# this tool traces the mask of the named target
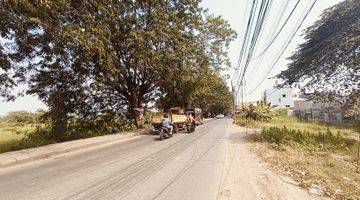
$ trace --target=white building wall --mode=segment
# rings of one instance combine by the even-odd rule
[[[298,93],[293,91],[291,88],[285,88],[283,89],[269,89],[265,90],[264,95],[264,100],[268,103],[270,103],[270,107],[271,106],[275,108],[293,108],[294,106],[294,100],[298,98]]]

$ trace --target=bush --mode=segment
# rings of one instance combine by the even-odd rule
[[[258,102],[256,106],[255,106],[251,104],[250,106],[246,107],[243,108],[240,114],[243,117],[250,120],[259,121],[270,121],[273,115],[271,107],[269,105],[262,101],[261,101],[259,102]]]
[[[92,137],[99,136],[103,135],[116,133],[124,131],[130,131],[136,129],[136,126],[134,120],[129,120],[124,117],[120,116],[99,116],[98,118],[90,120],[86,120],[76,119],[71,121],[68,125],[68,131],[63,140],[71,140]]]
[[[1,119],[1,122],[6,123],[25,124],[36,124],[40,123],[41,119],[41,117],[44,113],[43,111],[39,111],[34,113],[25,111],[12,111],[14,112],[10,112],[5,116]]]
[[[241,126],[248,127],[257,127],[258,125],[259,124],[255,121],[251,119],[248,119],[244,117],[237,115],[236,116],[236,123]]]
[[[25,127],[25,128],[13,125],[8,127],[8,129],[17,134],[21,134],[25,136],[24,138],[15,140],[9,140],[4,142],[0,142],[0,153],[5,152],[36,147],[59,142],[92,137],[115,133],[123,131],[128,131],[136,129],[134,121],[122,117],[118,117],[102,116],[104,117],[99,117],[95,120],[72,120],[68,125],[68,130],[66,134],[60,140],[55,138],[51,128],[51,124],[40,124],[35,127],[31,129]]]
[[[279,117],[284,117],[288,115],[288,110],[286,109],[278,109],[274,110],[274,116]]]
[[[341,136],[340,133],[334,134],[328,129],[326,132],[320,132],[317,134],[312,134],[306,131],[295,130],[293,129],[289,129],[285,127],[281,128],[275,127],[268,128],[264,128],[261,132],[257,137],[258,140],[272,143],[276,143],[278,145],[295,143],[303,145],[309,145],[329,149],[346,149],[352,146],[358,142],[352,139],[347,139]]]

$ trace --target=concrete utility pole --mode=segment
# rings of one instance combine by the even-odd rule
[[[244,105],[246,96],[245,95],[245,86],[246,82],[242,82],[240,83],[241,93],[241,106],[243,109]]]
[[[232,88],[233,102],[233,117],[232,115],[233,120],[233,124],[235,124],[235,116],[236,110],[237,96],[235,89],[235,88],[232,82],[231,83]]]

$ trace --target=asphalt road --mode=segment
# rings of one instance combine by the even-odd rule
[[[0,199],[12,200],[35,199],[116,199],[143,200],[161,199],[172,200],[208,200],[217,199],[226,155],[226,142],[231,123],[230,119],[212,120],[203,125],[197,127],[195,134],[179,133],[172,138],[160,142],[157,136],[143,136],[136,139],[74,153],[70,153],[54,158],[47,159],[0,170]]]

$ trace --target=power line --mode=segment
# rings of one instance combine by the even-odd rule
[[[256,6],[256,0],[253,0],[252,6],[251,9],[249,16],[249,17],[245,34],[243,40],[241,49],[238,62],[238,66],[237,70],[235,74],[235,78],[236,80],[238,79],[237,77],[240,72],[241,63],[245,48],[246,48],[248,39],[247,39],[251,28],[253,19],[255,12],[254,13]],[[237,82],[238,81],[235,81],[235,85]]]
[[[289,41],[283,46],[282,50],[275,60],[271,65],[269,69],[264,77],[256,86],[256,87],[247,94],[248,95],[252,94],[263,82],[267,77],[271,71],[274,67],[275,65],[279,60],[286,49],[293,39],[299,29],[314,6],[317,1],[318,0],[314,0],[311,5],[309,9],[307,11],[305,15],[301,20],[299,25],[298,25],[296,29],[291,36]]]
[[[251,46],[248,54],[247,57],[246,63],[244,67],[244,71],[241,78],[241,81],[243,81],[245,74],[250,62],[252,56],[257,42],[258,38],[266,17],[268,12],[267,12],[270,6],[272,1],[267,1],[264,9],[262,13],[260,9],[259,16],[260,19],[256,30],[254,31],[254,35],[251,42],[252,46]]]
[[[285,21],[281,27],[278,31],[275,36],[272,40],[267,46],[259,55],[252,59],[254,60],[258,58],[264,54],[270,47],[274,42],[281,32],[287,23],[294,12],[299,4],[300,0],[298,0],[294,7],[293,8]]]
[[[271,34],[268,35],[266,40],[265,44],[269,44],[271,39],[273,39],[276,32],[277,31],[280,24],[280,22],[281,22],[287,7],[290,1],[291,0],[287,0],[286,2],[285,0],[280,9],[280,11],[276,17],[275,22],[276,22],[272,29]],[[257,63],[251,72],[250,71],[249,77],[253,77],[253,76],[258,70],[262,62],[264,57],[262,56],[261,55],[261,59],[257,61]],[[263,30],[260,35],[260,38],[264,32]],[[250,82],[253,80],[251,79],[249,82]],[[253,58],[252,60],[254,60]]]
[[[237,79],[236,83],[238,86],[242,85],[243,80],[248,66],[259,36],[261,30],[267,15],[268,11],[269,8],[272,2],[272,0],[263,0],[261,3],[257,19],[255,23],[255,27],[252,35],[250,44],[246,53],[246,62],[242,70],[239,75],[239,79]],[[242,58],[241,56],[240,61],[243,59],[244,54],[241,54]],[[237,88],[237,92],[239,89],[241,88]],[[246,43],[247,45],[247,40]]]

